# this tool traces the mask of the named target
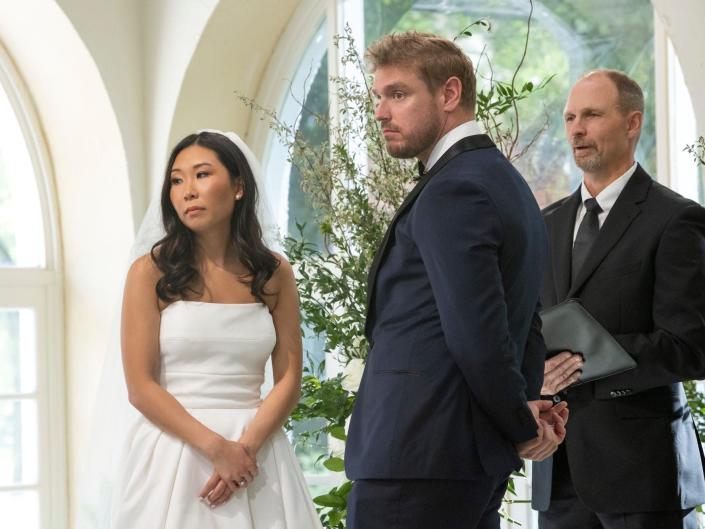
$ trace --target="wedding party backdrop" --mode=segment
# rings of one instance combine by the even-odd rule
[[[647,107],[636,159],[659,180],[694,200],[705,202],[703,177],[705,106],[705,67],[701,27],[705,6],[697,0],[672,3],[665,0],[297,0],[276,1],[211,0],[149,1],[29,0],[20,3],[0,0],[0,511],[13,528],[73,528],[81,481],[81,457],[90,445],[90,424],[102,360],[120,296],[120,280],[134,234],[161,178],[167,152],[176,139],[205,126],[239,132],[263,160],[265,186],[279,224],[286,253],[295,266],[301,292],[306,356],[302,399],[287,426],[326,526],[344,527],[347,485],[342,468],[346,427],[367,350],[363,335],[366,271],[392,212],[407,190],[414,165],[388,158],[370,111],[368,79],[358,59],[364,48],[384,33],[414,29],[455,39],[477,67],[479,120],[525,176],[542,206],[572,191],[580,181],[563,133],[562,112],[568,88],[583,73],[598,66],[624,70],[644,88]],[[525,501],[531,494],[526,478],[517,476],[504,506],[506,524],[536,527]],[[687,390],[702,431],[705,406],[692,383]]]

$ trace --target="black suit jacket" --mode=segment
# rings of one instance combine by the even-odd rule
[[[545,230],[538,207],[525,181],[484,134],[457,141],[416,185],[394,217],[370,271],[367,334],[371,347],[349,427],[345,461],[347,474],[352,479],[472,479],[482,475],[506,473],[520,465],[514,444],[537,436],[537,426],[525,401],[538,398],[543,372],[545,350],[536,313],[543,265],[548,251]]]
[[[705,502],[705,483],[702,454],[681,381],[705,377],[705,209],[656,182],[639,166],[621,193],[605,221],[590,254],[574,284],[570,285],[573,233],[576,214],[581,200],[580,190],[543,210],[549,235],[550,259],[542,289],[542,301],[547,308],[569,298],[579,298],[587,309],[637,361],[636,369],[564,392],[571,410],[565,446],[574,487],[584,503],[596,512],[635,512],[685,509]],[[533,464],[533,508],[548,510],[551,492],[552,460]]]

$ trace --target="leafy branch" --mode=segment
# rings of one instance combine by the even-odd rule
[[[510,82],[497,81],[494,77],[494,72],[490,58],[483,49],[476,63],[476,70],[480,70],[482,62],[486,62],[490,73],[486,80],[490,88],[477,90],[477,101],[476,118],[483,126],[486,132],[505,155],[512,162],[523,156],[531,148],[548,126],[548,116],[543,124],[524,145],[520,147],[521,133],[518,103],[544,88],[553,79],[553,75],[546,78],[537,85],[530,81],[525,81],[519,89],[518,77],[528,53],[531,31],[531,25],[533,14],[533,1],[529,0],[530,7],[526,25],[526,33],[520,59],[513,71]],[[465,27],[454,40],[460,37],[470,37],[474,34],[469,30],[475,26],[491,32],[491,24],[485,19],[480,19]]]
[[[700,136],[696,142],[691,145],[687,145],[683,150],[687,152],[692,155],[695,162],[705,166],[705,137]]]

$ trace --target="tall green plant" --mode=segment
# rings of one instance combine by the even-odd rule
[[[324,241],[322,249],[305,239],[303,226],[297,225],[299,233],[284,240],[285,251],[296,270],[305,330],[323,338],[325,350],[334,354],[344,365],[359,364],[366,358],[368,345],[364,336],[367,273],[379,245],[395,211],[411,188],[416,171],[414,162],[390,158],[379,126],[374,119],[374,101],[367,76],[349,29],[335,40],[345,69],[356,69],[362,74],[359,81],[344,77],[330,78],[338,105],[336,119],[314,114],[320,125],[328,131],[328,142],[315,146],[306,141],[293,125],[282,122],[276,113],[262,107],[250,98],[240,97],[246,105],[266,116],[271,128],[288,151],[289,161],[299,169],[302,187],[315,211],[315,218]],[[356,389],[347,385],[343,374],[329,379],[323,376],[322,367],[309,363],[303,376],[301,401],[293,413],[288,425],[316,418],[322,425],[299,436],[298,443],[328,435],[342,442],[346,440],[345,426],[353,407]],[[516,101],[526,98],[537,89],[530,83],[518,84],[517,77],[527,50],[531,15],[528,16],[526,45],[510,83],[490,78],[489,88],[478,93],[477,116],[489,134],[508,158],[514,159],[524,153],[536,137],[520,145],[519,119]],[[332,529],[344,529],[348,494],[352,483],[345,481],[341,485],[314,499],[325,527]],[[333,472],[343,472],[343,460],[340,454],[330,453],[320,463]],[[460,38],[469,36],[472,25],[464,29]],[[478,23],[479,27],[489,30],[489,23]]]

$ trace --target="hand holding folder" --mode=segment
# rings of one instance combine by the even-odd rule
[[[582,354],[584,361],[581,378],[571,386],[575,386],[623,372],[636,367],[636,362],[619,344],[612,335],[603,328],[576,299],[569,299],[541,312],[541,316],[543,324],[542,331],[548,352],[549,357],[564,351],[570,351]]]

